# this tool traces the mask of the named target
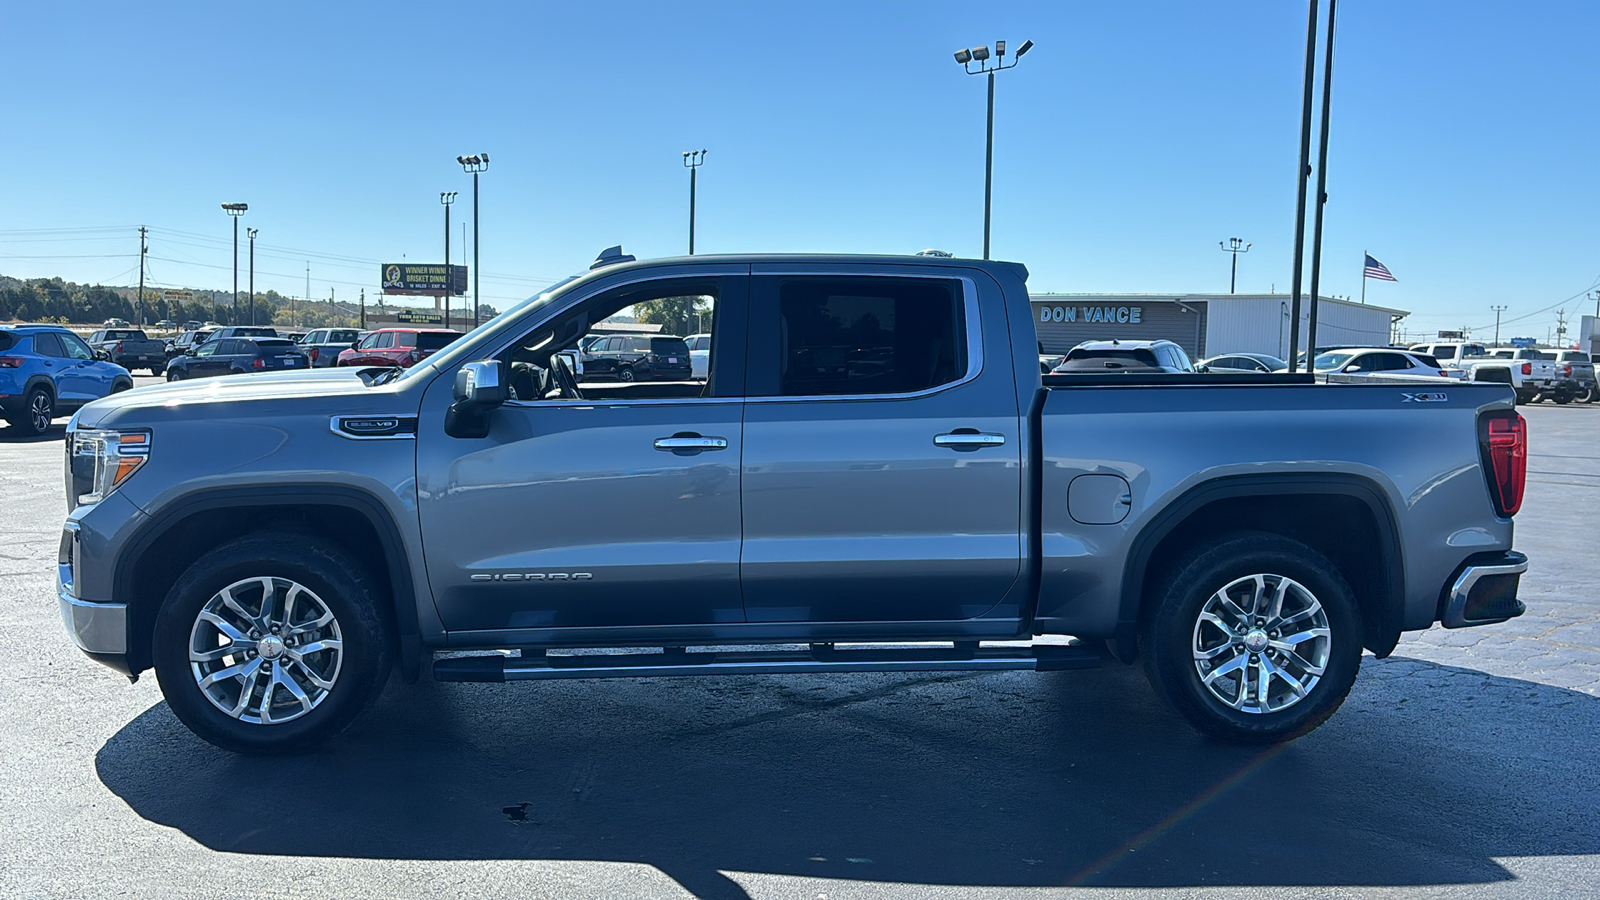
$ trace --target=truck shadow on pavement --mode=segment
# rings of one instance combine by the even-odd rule
[[[142,818],[177,829],[207,848],[234,853],[383,859],[616,861],[652,865],[699,897],[745,898],[738,873],[960,886],[1405,886],[1497,882],[1513,877],[1495,858],[1600,853],[1593,737],[1600,733],[1600,697],[1405,658],[1367,659],[1351,700],[1324,728],[1285,748],[1241,748],[1202,740],[1156,703],[1137,670],[1118,667],[1079,673],[827,676],[391,687],[374,709],[325,751],[299,757],[244,757],[218,751],[189,734],[160,703],[112,736],[95,757],[99,778]]]

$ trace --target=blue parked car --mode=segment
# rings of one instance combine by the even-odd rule
[[[11,426],[27,435],[40,435],[46,431],[54,418],[70,414],[89,402],[132,387],[134,383],[128,370],[104,359],[104,352],[97,354],[79,337],[64,327],[51,325],[0,325],[0,413]]]

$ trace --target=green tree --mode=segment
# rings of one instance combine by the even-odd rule
[[[698,314],[711,311],[711,298],[704,296],[676,296],[641,302],[633,306],[636,319],[642,323],[663,325],[663,333],[684,336],[692,333],[696,330]]]

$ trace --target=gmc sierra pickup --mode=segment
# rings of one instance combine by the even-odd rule
[[[1157,691],[1202,732],[1247,743],[1289,740],[1324,722],[1350,691],[1364,648],[1384,656],[1406,630],[1491,624],[1523,613],[1516,589],[1527,562],[1511,545],[1523,489],[1527,433],[1506,384],[1311,384],[1307,375],[1146,374],[1040,376],[1023,265],[925,257],[708,256],[640,262],[612,247],[591,268],[500,316],[409,370],[362,367],[144,387],[89,404],[69,424],[58,599],[67,629],[86,654],[131,677],[152,666],[173,712],[203,739],[237,751],[292,751],[325,741],[367,706],[396,665],[406,680],[490,681],[683,675],[1051,669],[1140,661]],[[635,304],[671,296],[714,308],[707,380],[582,382],[566,361],[592,324]]]

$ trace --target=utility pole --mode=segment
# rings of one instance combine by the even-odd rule
[[[366,314],[364,288],[360,291],[360,320],[361,328],[365,330],[365,318]]]
[[[310,295],[310,272],[309,261],[306,262],[306,287],[305,291],[309,304],[312,299]]]
[[[142,328],[144,324],[143,316],[144,312],[143,302],[145,278],[145,265],[146,255],[148,251],[146,242],[147,228],[142,226],[139,229],[141,243],[140,256],[140,275],[137,306],[137,325]]]
[[[247,228],[249,243],[249,319],[252,326],[256,324],[254,314],[254,300],[255,294],[253,284],[254,258],[254,242],[259,230],[255,228]]]
[[[1493,305],[1490,307],[1496,316],[1494,344],[1497,347],[1500,343],[1500,325],[1501,315],[1508,307],[1505,305]]]
[[[1235,237],[1225,242],[1219,242],[1219,247],[1225,252],[1232,254],[1232,259],[1230,281],[1230,294],[1235,293],[1237,268],[1237,258],[1240,253],[1248,252],[1252,244]]]
[[[1558,323],[1555,332],[1557,340],[1561,348],[1565,349],[1565,335],[1567,331],[1566,313],[1564,309],[1557,311],[1557,319]]]

